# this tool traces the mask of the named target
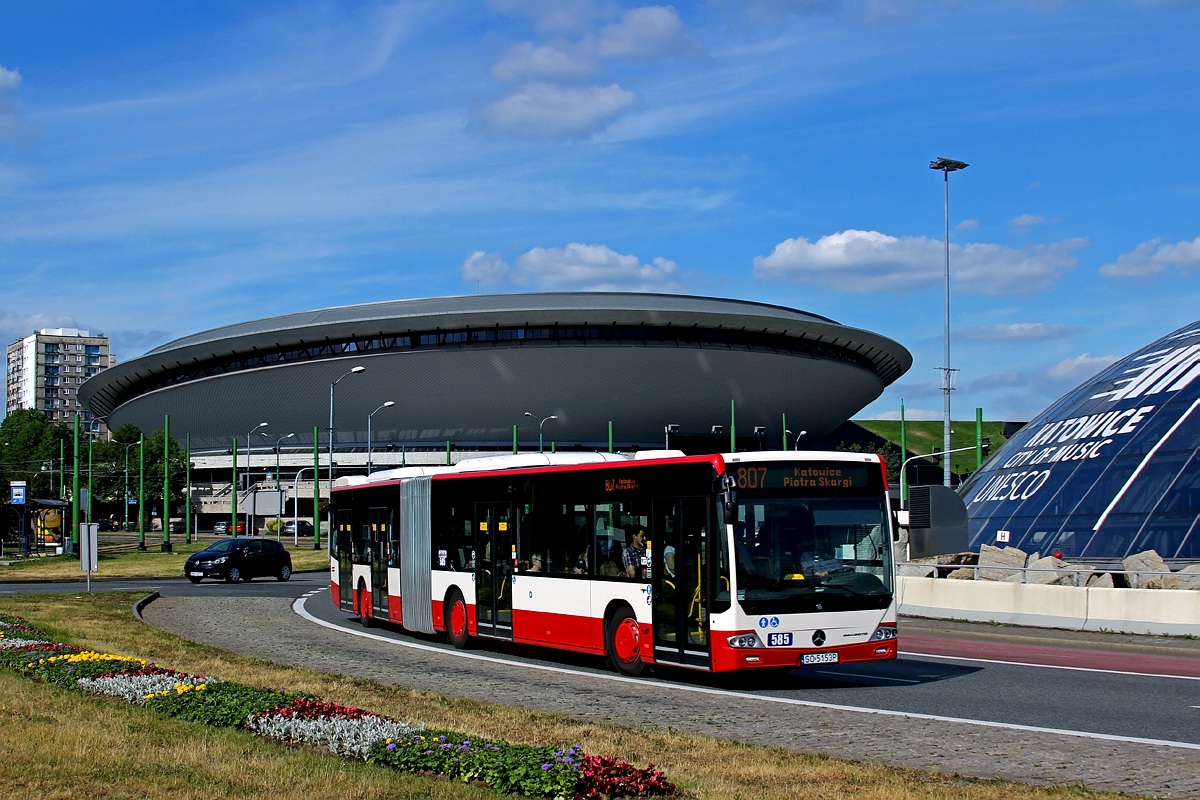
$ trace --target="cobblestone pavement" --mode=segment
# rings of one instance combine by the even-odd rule
[[[637,683],[598,680],[593,676],[529,671],[520,667],[460,659],[449,653],[427,652],[343,634],[312,624],[294,613],[288,599],[158,597],[143,610],[146,623],[192,640],[268,661],[357,677],[424,692],[447,694],[632,727],[657,726],[752,744],[776,746],[802,752],[984,778],[995,777],[1036,784],[1081,784],[1093,789],[1169,798],[1200,798],[1200,751],[985,727],[960,723],[861,713],[817,706],[783,706],[750,698],[657,689],[652,714],[647,714],[646,689]]]

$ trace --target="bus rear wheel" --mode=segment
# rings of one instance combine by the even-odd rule
[[[462,595],[460,591],[454,590],[448,598],[444,612],[446,627],[447,638],[450,644],[458,649],[466,649],[469,639],[468,611]]]
[[[636,619],[630,609],[623,609],[615,614],[610,620],[607,631],[606,643],[609,660],[617,671],[626,676],[638,676],[644,671],[645,663],[641,657],[640,643],[641,631]]]

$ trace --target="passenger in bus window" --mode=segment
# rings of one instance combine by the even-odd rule
[[[536,573],[545,572],[543,558],[540,554],[536,553],[531,556],[530,566],[528,571]]]
[[[672,545],[667,545],[663,553],[663,562],[665,577],[671,579],[675,579],[675,549]]]
[[[646,542],[647,536],[644,528],[637,528],[633,533],[631,542],[624,550],[622,554],[624,573],[628,578],[642,579],[645,573]]]
[[[585,551],[580,554],[573,568],[573,574],[583,575],[588,573],[589,553],[585,548]]]

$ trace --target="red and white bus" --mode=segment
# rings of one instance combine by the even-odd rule
[[[459,648],[475,636],[607,656],[619,672],[636,676],[650,663],[718,672],[890,659],[897,655],[893,530],[885,467],[877,454],[785,451],[687,456],[661,451],[632,457],[614,454],[531,454],[471,459],[452,467],[410,467],[337,480],[333,493],[335,535],[330,537],[332,601],[367,625],[379,619],[425,634],[442,633]]]

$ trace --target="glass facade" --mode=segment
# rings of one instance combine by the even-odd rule
[[[1017,547],[1029,553],[1056,554],[1069,559],[1117,559],[1149,549],[1166,559],[1200,560],[1200,379],[1200,321],[1177,330],[1107,368],[1060,399],[1016,434],[963,486],[962,495],[968,510],[972,550],[984,544]]]

